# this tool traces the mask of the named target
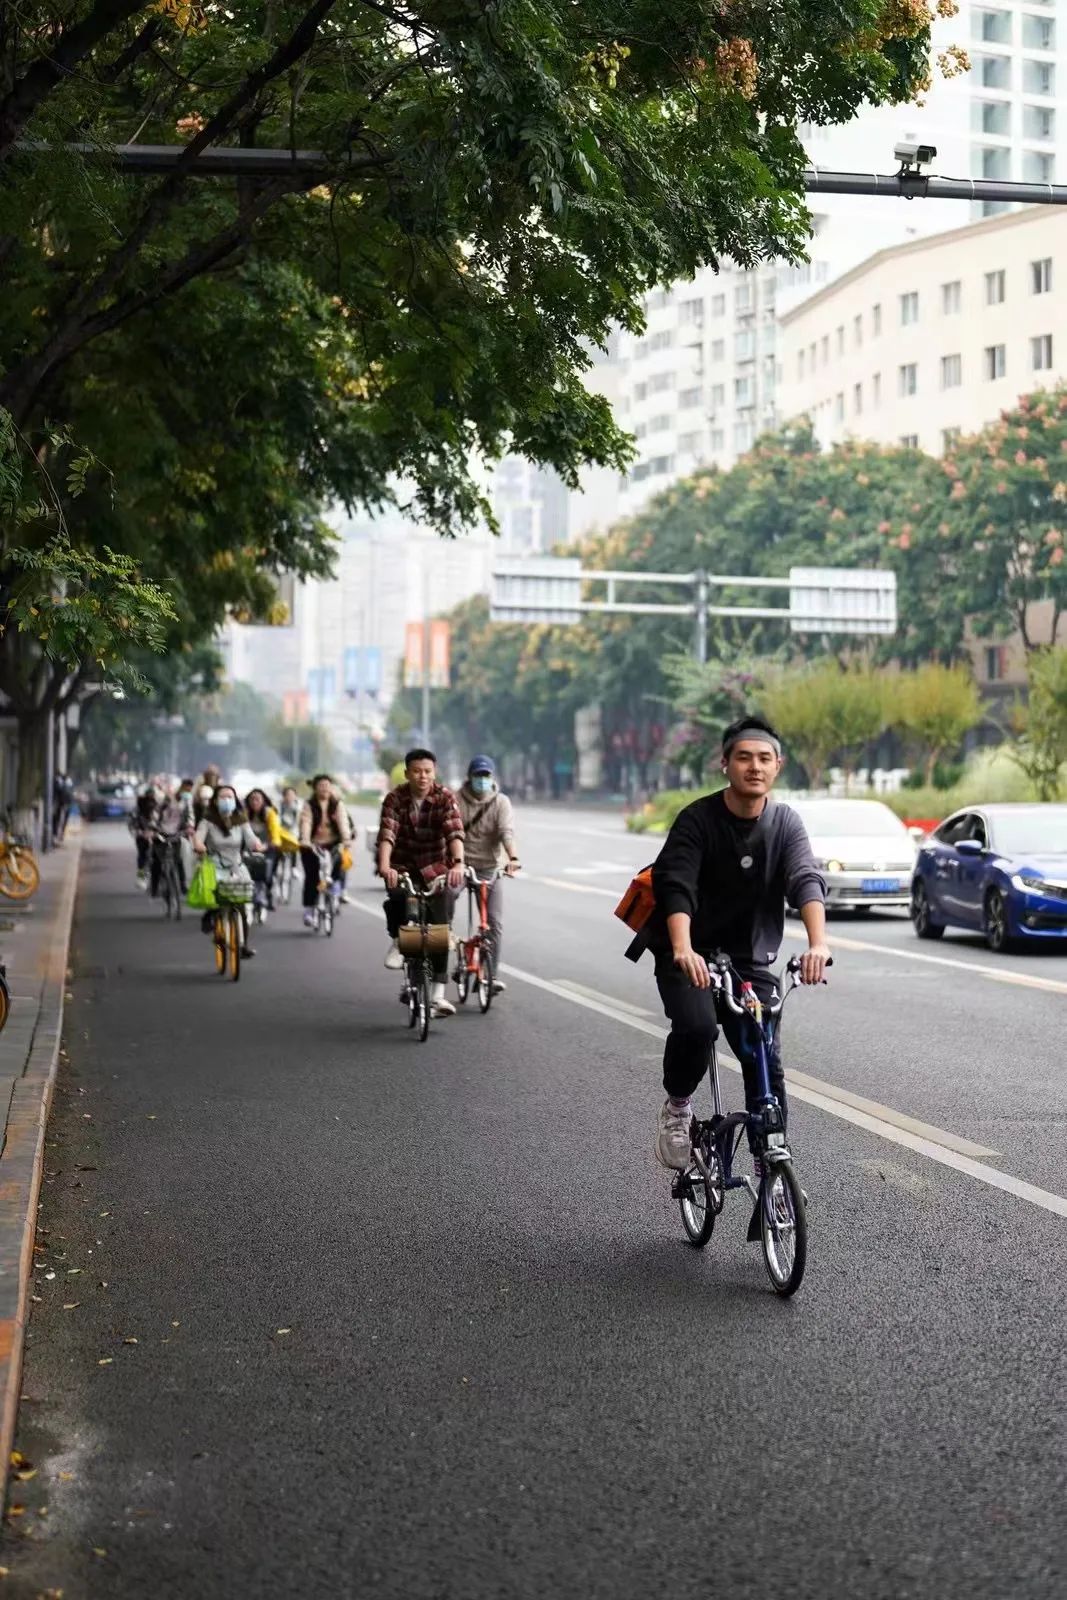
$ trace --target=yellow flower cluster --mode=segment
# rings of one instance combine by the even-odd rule
[[[734,88],[746,99],[752,99],[756,93],[758,74],[758,63],[753,45],[748,39],[735,38],[718,45],[715,57],[716,74],[722,84]]]
[[[582,59],[585,76],[589,79],[595,81],[603,80],[607,87],[612,89],[616,87],[619,73],[625,61],[631,53],[629,47],[614,41],[611,44],[590,52]]]
[[[957,45],[952,45],[938,55],[938,65],[944,77],[949,79],[969,71],[971,66],[969,55],[965,49]]]

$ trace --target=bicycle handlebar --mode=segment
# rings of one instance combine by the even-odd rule
[[[736,974],[728,956],[720,952],[708,964],[713,987],[723,998],[729,1010],[738,1015],[745,1014],[747,1007],[735,998],[734,976],[740,978],[740,974]],[[793,956],[787,964],[785,971],[790,980],[776,1004],[763,1003],[762,1009],[765,1016],[774,1017],[779,1015],[789,994],[796,988],[806,986],[799,982],[797,976],[801,969],[802,961],[801,956]],[[746,980],[741,979],[742,995],[751,987]],[[833,958],[829,957],[826,963],[828,967],[833,965]]]
[[[408,893],[420,898],[429,898],[440,892],[447,882],[447,875],[437,876],[428,886],[416,886],[407,872],[400,872],[398,876],[398,887]]]

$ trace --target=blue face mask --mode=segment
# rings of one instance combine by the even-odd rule
[[[473,792],[477,795],[485,795],[491,793],[493,785],[493,780],[491,776],[483,774],[473,775],[470,779],[470,785]]]
[[[236,809],[236,803],[233,798],[224,796],[218,800],[218,810],[220,814],[225,816],[234,813]]]

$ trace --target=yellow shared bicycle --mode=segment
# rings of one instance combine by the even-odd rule
[[[29,899],[38,889],[40,881],[40,871],[33,851],[25,842],[6,832],[0,833],[0,893],[10,899],[18,901]]]

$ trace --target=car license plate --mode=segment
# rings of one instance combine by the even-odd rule
[[[900,888],[900,880],[896,878],[864,878],[861,884],[862,892],[876,894],[899,892]]]

